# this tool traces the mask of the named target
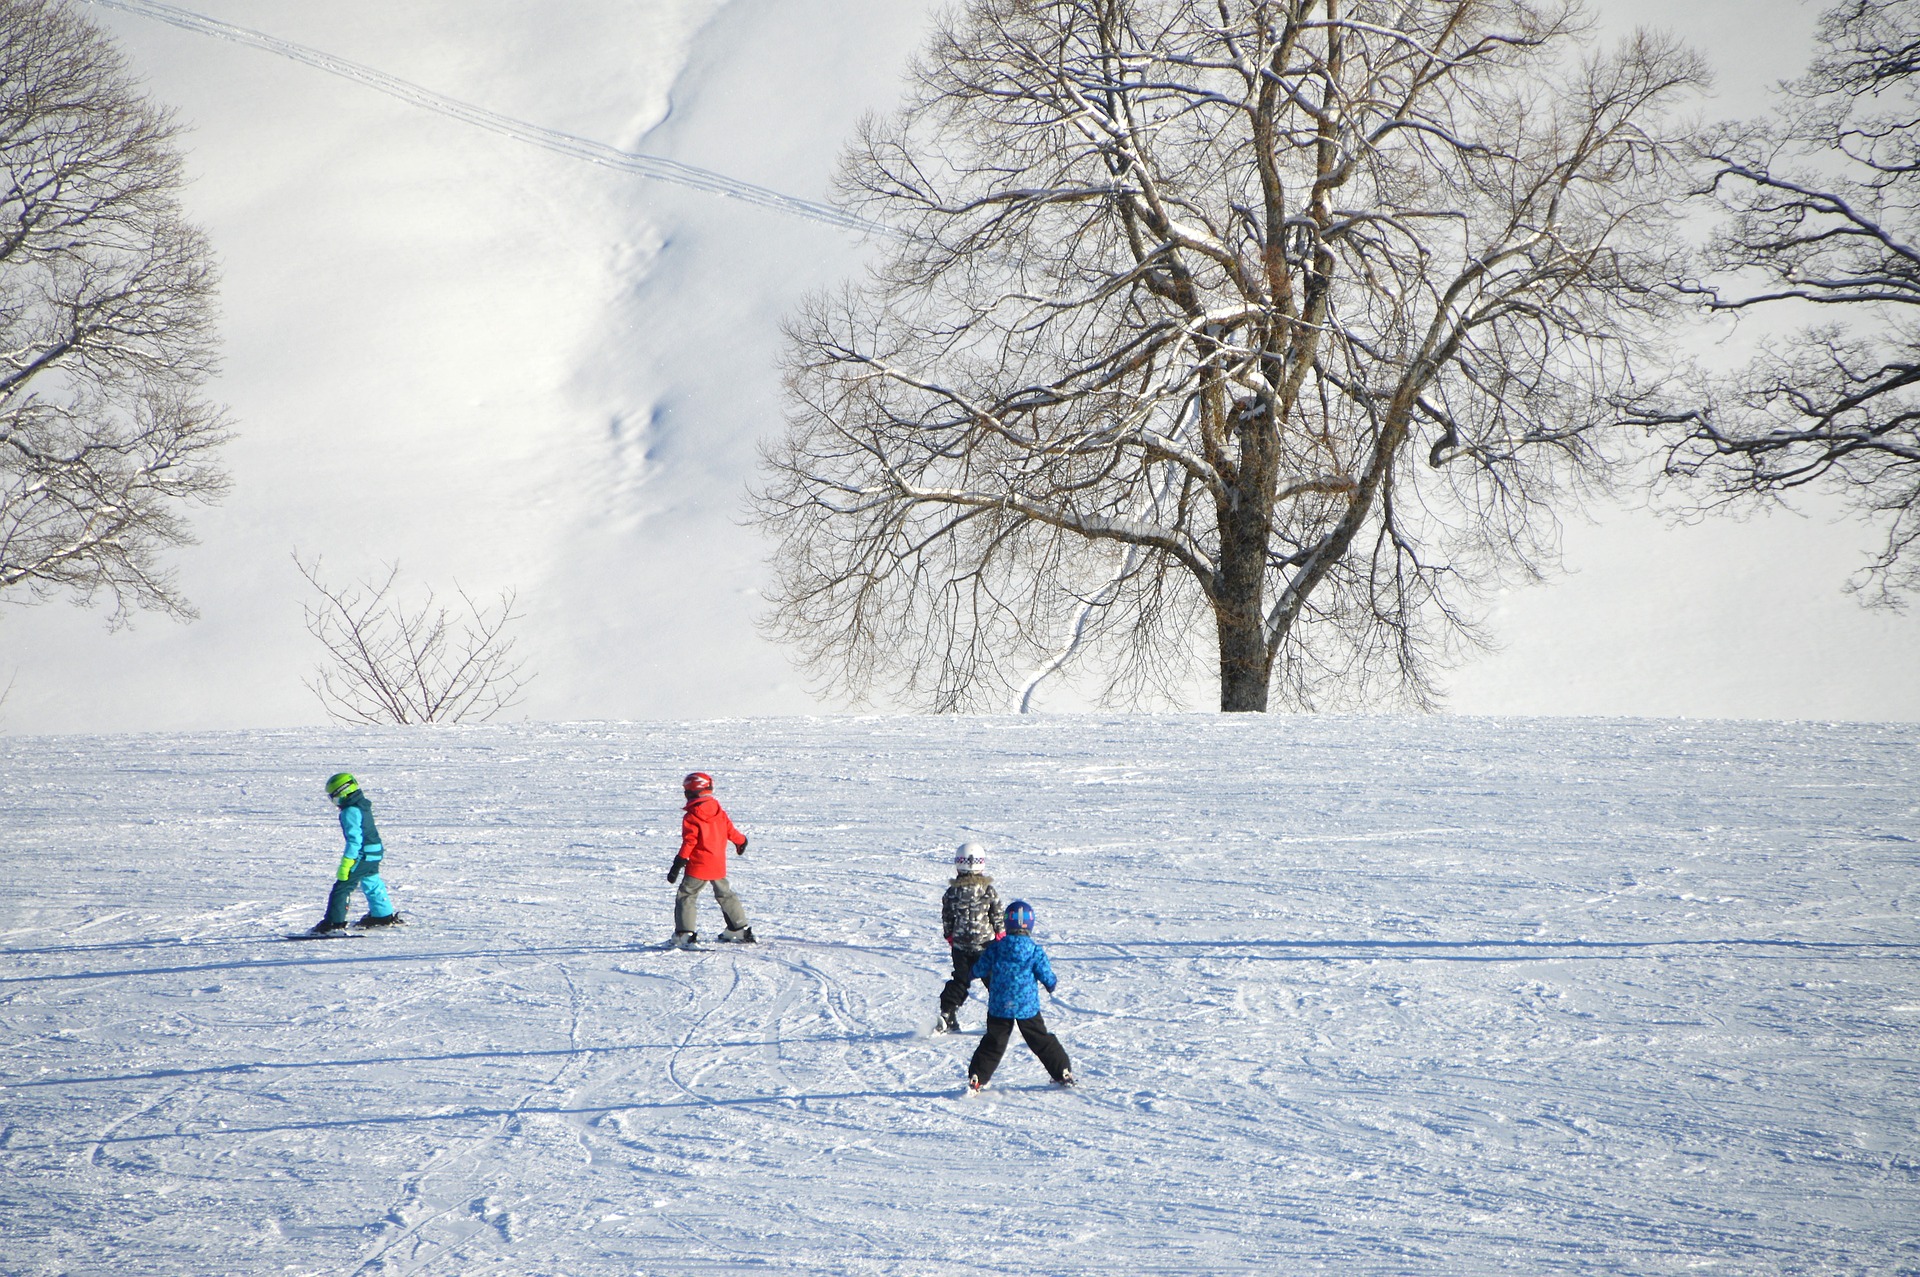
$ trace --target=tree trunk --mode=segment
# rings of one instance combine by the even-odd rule
[[[1220,701],[1221,712],[1265,712],[1268,705],[1271,663],[1265,632],[1263,594],[1265,580],[1267,520],[1248,508],[1252,503],[1242,502],[1239,509],[1221,511],[1221,558],[1215,607],[1218,636]]]
[[[1268,706],[1270,667],[1263,627],[1257,612],[1249,618],[1229,618],[1223,611],[1219,617],[1220,707],[1222,712],[1265,712]]]

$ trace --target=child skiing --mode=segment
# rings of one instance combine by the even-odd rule
[[[985,1086],[997,1068],[1016,1023],[1023,1038],[1057,1085],[1075,1086],[1067,1053],[1056,1037],[1047,1030],[1040,1012],[1036,981],[1052,993],[1058,983],[1046,954],[1030,936],[1035,920],[1034,910],[1026,902],[1017,900],[1007,906],[1004,917],[1005,935],[986,946],[972,972],[986,983],[990,992],[986,1031],[969,1064],[968,1088],[976,1092]]]
[[[706,772],[693,772],[682,780],[686,801],[681,848],[667,874],[668,882],[679,882],[675,903],[675,929],[671,944],[679,948],[692,948],[698,941],[696,925],[698,898],[702,889],[710,884],[727,926],[719,938],[724,942],[751,943],[757,942],[740,901],[728,885],[726,857],[729,843],[744,857],[749,839],[737,830],[713,794],[713,780]]]
[[[369,911],[354,925],[364,928],[399,924],[404,921],[393,908],[381,875],[385,851],[373,817],[372,804],[351,774],[342,772],[328,778],[325,792],[337,807],[345,844],[323,919],[311,929],[311,934],[325,934],[345,928],[349,903],[356,887],[365,896]]]
[[[953,862],[957,872],[942,897],[942,934],[950,947],[951,975],[940,994],[938,1032],[958,1032],[957,1010],[968,998],[975,964],[982,950],[1001,935],[1001,908],[990,878],[984,875],[985,851],[978,843],[967,842],[957,849]]]

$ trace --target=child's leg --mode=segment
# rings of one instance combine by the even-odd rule
[[[749,925],[744,909],[737,896],[731,889],[727,880],[723,878],[712,882],[714,896],[719,905],[728,928],[735,931],[746,930]]]
[[[388,917],[395,912],[380,872],[381,862],[374,862],[366,875],[360,877],[357,885],[366,899],[370,916],[377,918]]]
[[[337,880],[332,884],[325,914],[325,922],[344,925],[354,887],[354,883],[351,877],[344,881]]]
[[[1042,1015],[1037,1015],[1018,1021],[1022,1036],[1027,1045],[1039,1059],[1052,1079],[1058,1083],[1070,1067],[1070,1061],[1064,1048],[1055,1036],[1047,1030]]]
[[[693,878],[690,874],[683,873],[677,888],[675,903],[675,933],[692,933],[696,931],[698,894],[705,885],[704,881]]]
[[[988,1015],[984,1036],[972,1056],[968,1069],[969,1075],[983,1085],[990,1080],[1002,1057],[1009,1040],[1015,1021],[1008,1018],[995,1017]]]
[[[977,951],[955,947],[951,952],[952,976],[943,987],[939,1003],[942,1015],[954,1013],[968,999],[972,976],[973,966],[978,957]]]
[[[348,877],[344,880],[336,879],[331,888],[325,918],[329,923],[344,924],[353,893],[357,889],[365,890],[365,881],[371,877],[384,897],[384,884],[378,884],[379,861],[369,862],[363,859],[356,859],[352,864]],[[373,897],[369,894],[368,899],[371,907]]]

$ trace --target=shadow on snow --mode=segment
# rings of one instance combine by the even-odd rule
[[[1060,958],[1081,962],[1150,961],[1163,958],[1211,956],[1323,962],[1377,960],[1488,962],[1532,961],[1544,956],[1578,959],[1624,959],[1693,951],[1739,952],[1748,957],[1858,954],[1900,959],[1920,956],[1920,944],[1866,941],[1829,941],[1737,937],[1637,941],[1445,940],[1398,939],[1046,941],[1047,948]],[[651,943],[589,946],[534,946],[461,949],[410,949],[402,952],[259,959],[0,977],[0,986],[24,984],[350,964],[405,964],[453,960],[662,955],[666,967],[690,961],[688,956]],[[898,947],[775,939],[767,949],[792,945],[873,954],[910,954],[937,963],[938,953]],[[62,950],[0,949],[0,960]],[[755,950],[727,946],[694,954],[729,952],[743,956]],[[253,940],[185,942],[190,947],[209,944],[258,943]]]

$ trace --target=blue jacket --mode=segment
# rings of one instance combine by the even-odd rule
[[[1011,933],[987,945],[975,962],[972,975],[987,984],[989,991],[988,1015],[995,1017],[1020,1020],[1040,1014],[1036,982],[1053,993],[1058,981],[1043,949],[1026,933]]]
[[[383,847],[373,819],[372,805],[363,793],[355,793],[339,810],[339,818],[345,842],[343,858],[357,860],[364,858],[370,862],[382,859]]]

